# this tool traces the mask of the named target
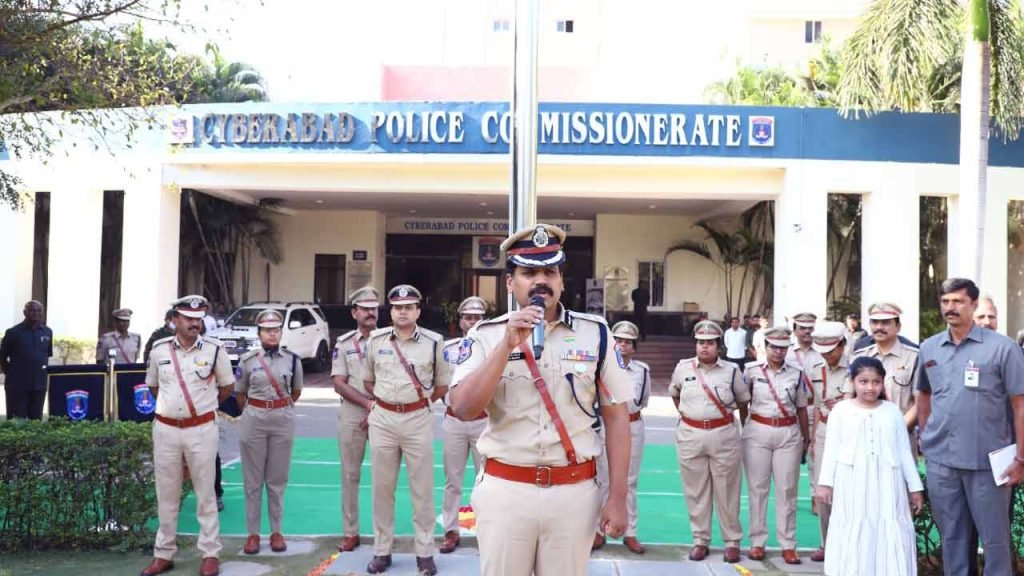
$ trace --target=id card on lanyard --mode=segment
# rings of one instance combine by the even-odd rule
[[[973,361],[969,361],[964,372],[964,386],[967,388],[978,388],[980,381],[980,370]]]

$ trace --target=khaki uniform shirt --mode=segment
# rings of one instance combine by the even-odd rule
[[[126,336],[122,336],[118,331],[112,331],[103,334],[98,341],[96,349],[96,357],[97,363],[105,364],[108,359],[109,350],[114,350],[118,353],[115,359],[115,364],[126,363],[133,363],[137,362],[139,352],[141,348],[141,335],[129,332]]]
[[[681,415],[693,420],[708,420],[719,419],[729,415],[738,407],[738,403],[750,402],[750,390],[743,380],[739,368],[734,364],[720,359],[709,369],[705,369],[696,358],[680,360],[674,370],[670,381],[669,392],[670,396],[679,398],[678,410]],[[698,376],[697,369],[709,389],[730,414],[723,415],[704,389]]]
[[[823,360],[810,367],[807,373],[814,391],[814,405],[819,414],[827,417],[835,403],[842,399],[844,393],[849,389],[848,378],[848,364],[845,354],[834,369],[829,367],[827,361]]]
[[[333,352],[333,356],[331,376],[341,376],[349,378],[347,383],[363,394],[367,394],[363,380],[363,370],[369,337],[364,335],[358,330],[353,330],[337,338],[336,344]]]
[[[418,401],[421,397],[394,349],[392,342],[397,346],[423,387],[422,396],[429,398],[435,386],[447,386],[450,381],[450,372],[443,357],[444,341],[439,334],[417,326],[411,338],[407,340],[400,340],[392,327],[382,328],[372,332],[367,342],[366,357],[363,368],[363,381],[374,383],[373,391],[376,398],[392,404],[406,404]]]
[[[537,364],[554,404],[575,449],[577,461],[581,462],[596,458],[602,451],[598,435],[592,427],[594,420],[593,407],[597,399],[603,407],[630,401],[634,398],[633,384],[621,364],[608,327],[603,318],[570,311],[561,308],[558,320],[545,326],[545,349]],[[495,394],[486,409],[490,417],[489,425],[476,443],[480,455],[513,465],[528,466],[538,465],[563,466],[569,463],[557,431],[537,389],[522,351],[518,349],[511,353],[499,380]],[[476,324],[461,346],[453,388],[482,365],[484,361],[504,340],[508,316],[503,316]],[[606,334],[604,360],[599,372],[601,330]],[[599,376],[607,393],[598,394],[597,383]]]
[[[814,405],[817,405],[816,397],[818,391],[810,389],[808,375],[810,374],[812,367],[823,360],[820,354],[812,348],[800,349],[798,345],[794,344],[787,353],[785,361],[787,364],[791,364],[799,368],[804,374],[803,384],[808,398],[814,401]]]
[[[236,384],[235,388],[236,392],[245,394],[250,398],[268,401],[282,398],[275,389],[263,365],[260,361],[259,355],[263,355],[263,361],[271,371],[278,386],[286,397],[290,397],[293,390],[301,390],[303,386],[303,372],[301,358],[289,350],[279,348],[269,353],[260,348],[248,352],[239,359],[239,367],[241,371],[241,377]]]
[[[147,386],[158,389],[156,413],[167,418],[180,419],[192,417],[170,354],[176,354],[181,372],[181,376],[192,400],[197,415],[216,410],[218,406],[218,387],[233,386],[234,378],[228,355],[216,340],[201,335],[190,349],[184,349],[175,336],[155,342],[150,355],[146,378]]]
[[[864,356],[878,358],[887,372],[884,381],[884,388],[887,399],[897,405],[904,414],[911,408],[914,402],[914,392],[916,388],[918,349],[905,345],[897,339],[892,349],[885,355],[881,354],[876,343],[857,351],[854,357]],[[849,385],[848,392],[853,393],[852,381]]]
[[[643,408],[647,406],[649,402],[651,384],[650,381],[650,368],[646,363],[636,360],[631,360],[625,369],[633,385],[633,401],[628,403],[629,414],[640,413]]]
[[[774,370],[766,363],[751,363],[745,368],[744,377],[750,389],[751,401],[750,412],[764,417],[777,418],[788,416],[796,416],[798,408],[803,408],[807,406],[807,397],[803,380],[803,372],[799,367],[786,363],[778,370]],[[775,401],[769,386],[774,390],[779,402]],[[787,412],[783,414],[779,406],[780,402]]]

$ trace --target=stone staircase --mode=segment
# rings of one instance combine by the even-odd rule
[[[695,356],[695,340],[691,337],[669,336],[649,336],[646,340],[638,343],[638,351],[634,358],[648,364],[651,368],[652,395],[666,395],[672,373],[679,360]]]

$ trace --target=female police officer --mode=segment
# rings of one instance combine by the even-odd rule
[[[257,554],[260,549],[260,527],[263,486],[266,486],[271,533],[270,542],[272,552],[283,552],[287,547],[281,532],[284,493],[287,483],[295,429],[294,403],[301,394],[303,379],[301,359],[294,353],[280,347],[281,331],[283,316],[278,310],[269,309],[260,312],[256,319],[261,346],[243,355],[239,361],[242,374],[236,385],[238,404],[244,407],[240,431],[240,449],[244,481],[247,530],[249,534],[243,550],[247,554]]]

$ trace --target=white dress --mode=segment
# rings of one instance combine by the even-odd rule
[[[833,501],[825,550],[825,574],[829,576],[909,576],[917,574],[916,551],[916,537],[907,493],[922,490],[922,484],[911,452],[902,414],[894,404],[884,400],[874,408],[862,408],[853,401],[845,401],[837,404],[830,413],[819,485],[833,486]]]

